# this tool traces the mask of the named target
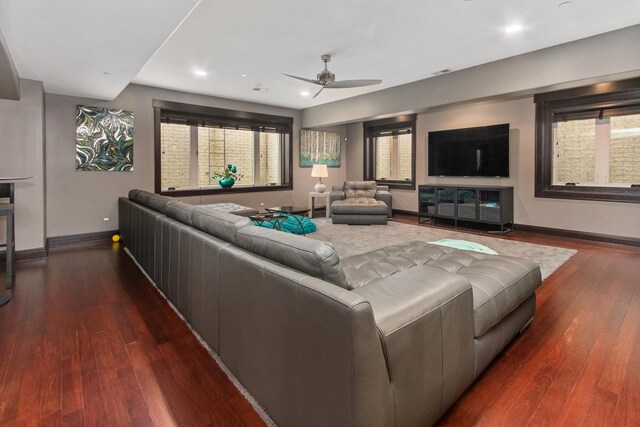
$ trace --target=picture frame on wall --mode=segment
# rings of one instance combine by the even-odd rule
[[[134,116],[133,112],[123,110],[89,106],[77,105],[76,116],[76,170],[83,171],[133,171]]]
[[[333,168],[337,168],[341,166],[341,137],[340,133],[308,129],[301,129],[300,143],[299,166],[305,168],[310,168],[315,164],[321,164]]]

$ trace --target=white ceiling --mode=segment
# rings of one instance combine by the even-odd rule
[[[163,1],[160,8],[158,0],[109,0],[105,1],[83,0],[0,0],[0,31],[4,36],[19,75],[23,78],[42,81],[47,92],[103,99],[113,99],[126,87],[154,53],[170,36],[200,0],[179,0]]]
[[[430,77],[433,73],[446,68],[458,70],[633,25],[640,23],[640,0],[577,0],[559,7],[563,0],[326,0],[319,2],[292,0],[203,0],[188,14],[197,0],[178,0],[159,2],[152,0],[111,0],[107,2],[89,2],[77,0],[1,0],[0,5],[0,25],[21,77],[42,80],[48,92],[112,99],[130,82],[294,108],[304,108]],[[338,80],[357,79],[383,79],[382,85],[363,88],[325,90],[315,99],[300,96],[301,90],[314,94],[318,86],[286,77],[281,72],[311,78],[323,69],[319,56],[325,53],[334,55],[329,67]],[[517,23],[524,25],[522,32],[507,34],[503,29]],[[269,91],[257,92],[251,89],[259,83]],[[208,72],[206,76],[194,75],[197,70]]]

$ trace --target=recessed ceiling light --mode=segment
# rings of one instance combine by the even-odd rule
[[[300,94],[301,96],[306,97],[310,95],[311,94],[307,91],[301,91]]]
[[[209,74],[206,71],[202,70],[196,70],[192,73],[194,73],[194,75],[201,77],[207,76]]]
[[[260,83],[256,83],[252,90],[259,92],[267,92],[269,89],[263,87]]]
[[[519,24],[514,24],[505,28],[505,32],[508,33],[515,33],[523,30],[523,25]]]
[[[247,75],[246,74],[242,74],[239,76],[243,77],[247,77]]]
[[[113,73],[106,71],[104,71],[103,74],[106,75],[110,75]]]
[[[558,7],[562,7],[571,5],[572,3],[572,1],[563,1],[558,4]]]

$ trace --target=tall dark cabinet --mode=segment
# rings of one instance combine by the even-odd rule
[[[490,224],[500,226],[500,232],[504,233],[510,231],[513,224],[513,187],[496,186],[496,187],[449,185],[420,185],[418,193],[419,201],[419,222],[423,222],[425,218],[431,219],[440,218],[453,219],[456,227],[459,221],[465,221]]]

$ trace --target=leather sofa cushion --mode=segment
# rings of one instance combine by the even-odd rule
[[[374,181],[345,181],[344,183],[343,190],[347,198],[352,198],[356,197],[360,198],[364,197],[367,198],[374,198],[377,190],[377,183]]]
[[[166,209],[166,214],[168,217],[178,221],[188,226],[192,226],[192,213],[194,206],[189,204],[178,201],[172,201],[167,204]]]
[[[472,285],[474,313],[474,336],[478,338],[529,297],[541,283],[541,275],[538,265],[528,260],[500,255],[492,255],[460,250],[431,244],[421,241],[414,241],[346,258],[342,260],[344,274],[349,287],[356,288],[390,276],[418,265],[429,265],[466,278]]]
[[[237,234],[237,246],[249,251],[333,284],[348,289],[344,274],[341,266],[339,257],[332,245],[326,242],[262,227],[253,226],[241,228]]]
[[[371,198],[362,198],[359,197],[355,198],[348,198],[344,200],[337,200],[332,203],[331,208],[332,214],[348,214],[371,215],[387,215],[388,208],[384,202]]]
[[[167,204],[176,200],[172,198],[153,193],[138,189],[134,189],[129,191],[129,199],[149,208],[164,214],[166,214],[166,208]]]
[[[133,189],[129,191],[128,196],[129,199],[136,202],[138,201],[138,195],[143,191],[139,189]]]
[[[251,224],[251,220],[249,218],[236,215],[229,212],[222,211],[205,207],[194,207],[192,214],[192,222],[194,227],[209,234],[231,243],[236,244],[236,238],[238,230]]]
[[[152,194],[148,199],[147,204],[148,202],[147,208],[148,207],[164,214],[166,214],[167,208],[168,203],[176,201],[172,197],[164,196],[157,194]]]
[[[252,216],[259,214],[259,211],[256,209],[234,203],[229,202],[217,203],[198,205],[205,208],[214,209],[225,212],[232,213],[236,215],[247,217]]]

